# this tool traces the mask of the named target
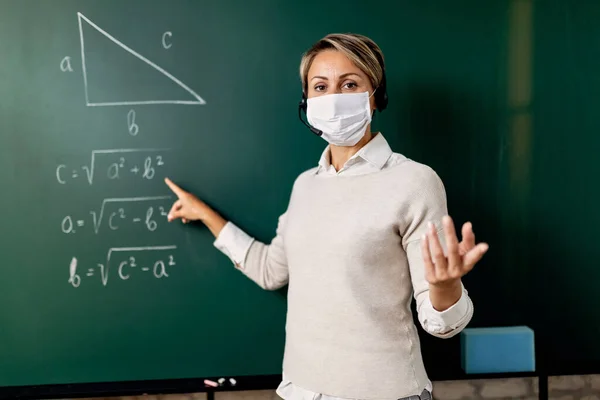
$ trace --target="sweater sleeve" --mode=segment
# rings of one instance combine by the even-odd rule
[[[445,189],[439,177],[431,168],[423,166],[418,175],[418,185],[415,189],[409,207],[406,219],[403,224],[402,243],[407,255],[419,322],[425,331],[440,338],[449,338],[459,333],[469,322],[473,314],[473,305],[463,285],[460,300],[448,309],[441,312],[435,310],[431,304],[429,296],[429,284],[425,277],[425,268],[421,248],[421,238],[428,230],[427,224],[431,221],[438,229],[438,237],[446,253],[446,246],[442,223],[443,216],[447,215],[447,205]]]
[[[269,245],[256,240],[248,235],[232,223],[228,223],[223,229],[215,241],[214,245],[232,260],[236,268],[264,289],[269,290],[276,290],[288,283],[288,268],[283,243],[283,233],[286,213],[280,216],[275,236]]]

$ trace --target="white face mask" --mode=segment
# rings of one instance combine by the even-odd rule
[[[322,131],[322,138],[332,145],[343,146],[353,146],[357,144],[364,135],[367,127],[371,121],[372,115],[370,104],[370,96],[367,91],[362,93],[342,94],[333,94],[314,97],[307,99],[307,120],[313,127]]]

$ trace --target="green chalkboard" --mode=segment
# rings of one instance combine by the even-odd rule
[[[564,372],[571,365],[600,365],[600,351],[594,340],[600,327],[600,317],[584,308],[596,305],[597,226],[598,127],[598,47],[600,7],[589,2],[477,1],[384,1],[373,5],[363,1],[301,1],[181,0],[0,0],[0,187],[2,273],[0,281],[0,386],[11,386],[272,374],[280,374],[286,309],[285,292],[264,292],[234,269],[229,260],[213,247],[213,239],[205,227],[166,223],[165,212],[173,200],[162,179],[166,176],[198,195],[259,240],[270,241],[287,202],[293,180],[302,171],[315,165],[325,144],[296,120],[300,86],[297,70],[302,51],[327,33],[352,31],[369,35],[383,48],[387,63],[390,107],[373,121],[395,150],[433,167],[445,181],[450,211],[459,224],[471,219],[478,237],[492,245],[484,260],[464,281],[476,305],[472,326],[527,324],[536,330],[546,369]],[[459,376],[458,338],[443,340],[421,335],[427,369],[435,380]]]

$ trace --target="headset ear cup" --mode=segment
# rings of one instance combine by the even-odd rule
[[[385,68],[383,71],[383,75],[382,80],[379,87],[381,89],[375,93],[376,97],[376,105],[379,112],[381,112],[386,109],[386,108],[388,104],[387,83]]]
[[[305,113],[307,109],[307,100],[305,95],[303,93],[302,96],[301,100],[299,104],[300,109],[302,109]]]
[[[385,86],[382,85],[381,89],[383,89],[376,98],[376,104],[378,111],[382,111],[387,108],[388,100],[387,92]]]
[[[385,110],[387,107],[388,102],[388,98],[387,91],[384,91],[381,101],[381,105],[380,110],[381,111]]]

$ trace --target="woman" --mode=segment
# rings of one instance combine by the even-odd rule
[[[485,243],[477,244],[470,224],[464,224],[460,244],[452,220],[447,214],[444,186],[434,171],[391,150],[382,134],[370,132],[372,112],[385,109],[387,100],[383,54],[378,46],[366,37],[354,34],[333,34],[325,37],[304,54],[300,67],[303,90],[303,103],[311,129],[329,143],[316,167],[301,174],[295,181],[287,210],[280,218],[275,237],[269,245],[257,241],[223,218],[203,202],[166,179],[167,183],[178,197],[168,216],[169,220],[202,221],[216,237],[215,246],[231,258],[235,266],[264,289],[275,290],[289,283],[283,381],[276,392],[284,399],[430,399],[432,387],[422,361],[419,339],[410,309],[411,295],[416,299],[419,322],[427,332],[443,338],[455,336],[472,318],[473,306],[460,280],[482,257],[489,247]]]

